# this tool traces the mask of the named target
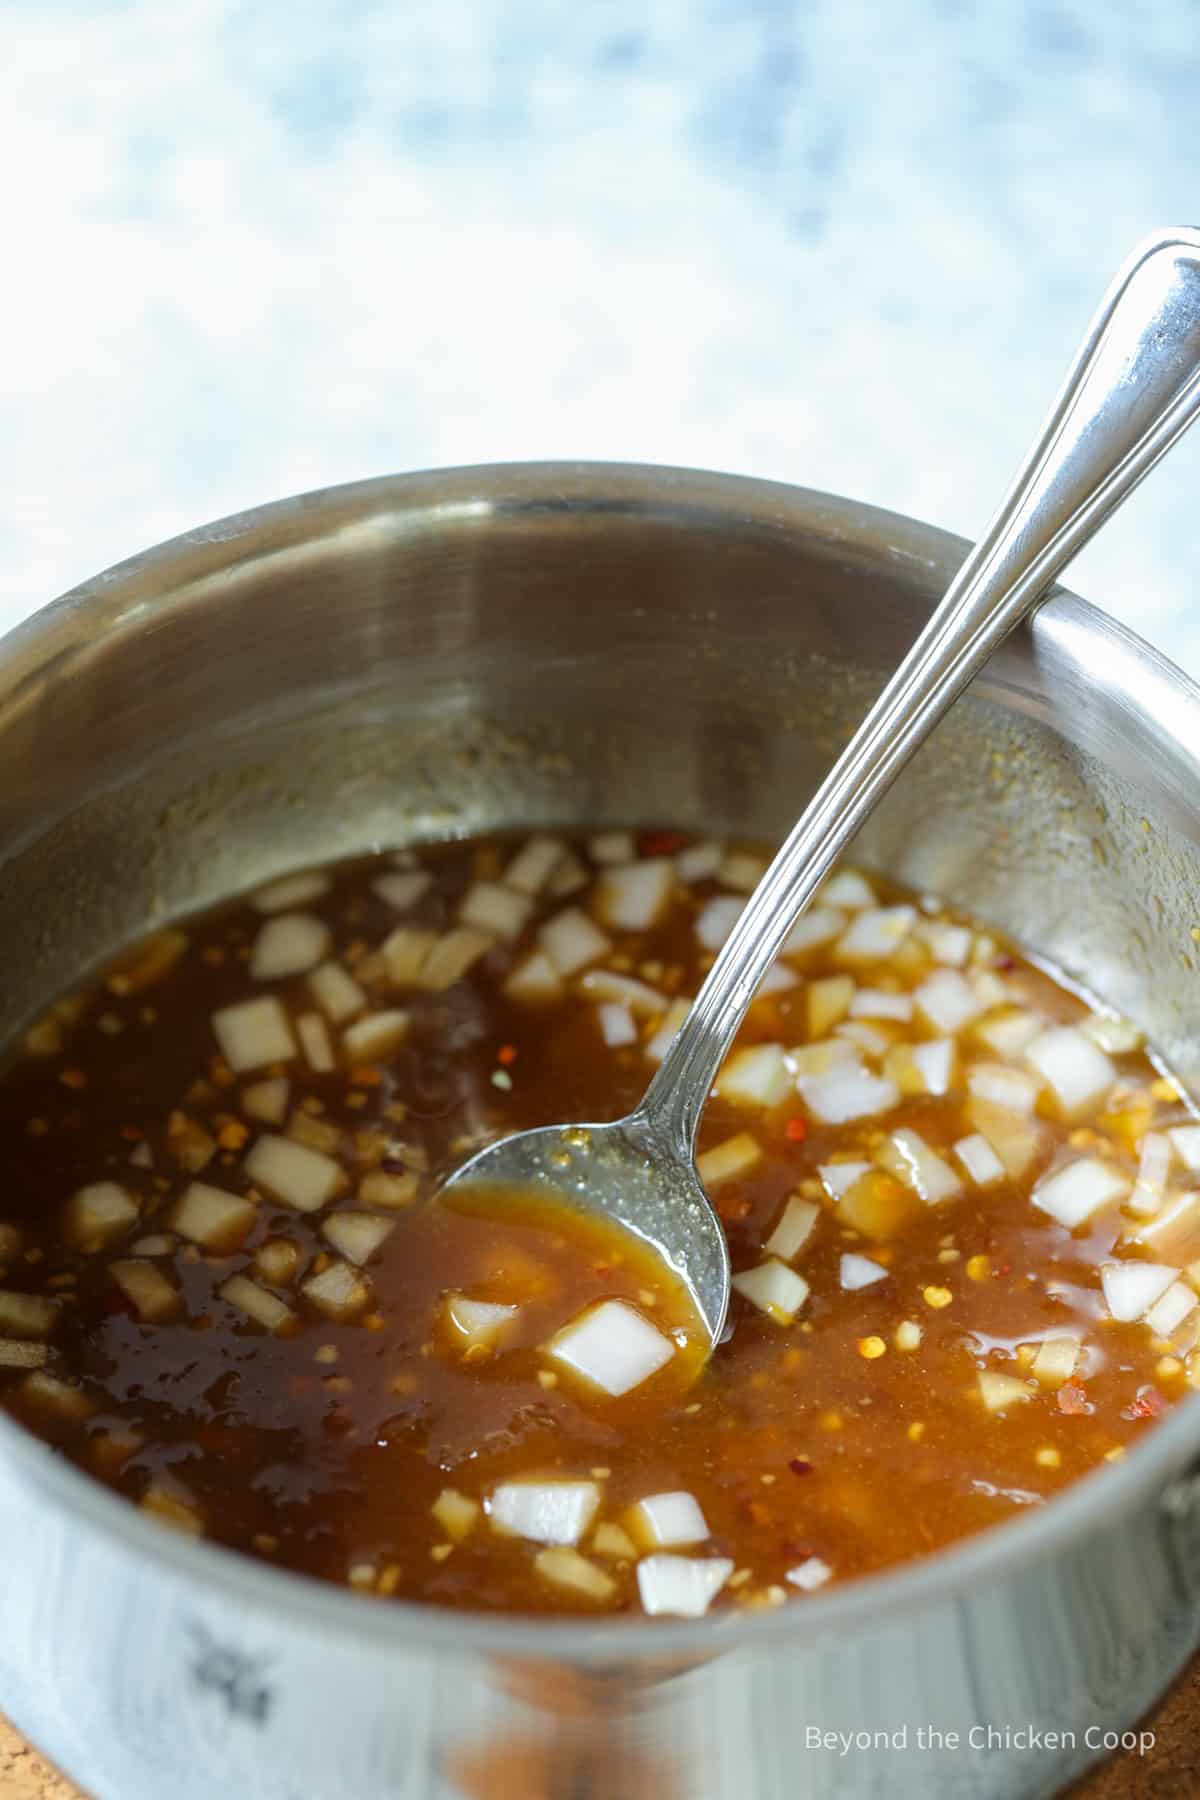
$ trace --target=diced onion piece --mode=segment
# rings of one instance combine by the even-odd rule
[[[1065,1025],[1045,1032],[1031,1043],[1025,1051],[1026,1058],[1051,1086],[1066,1117],[1076,1118],[1103,1099],[1116,1079],[1116,1071],[1106,1055],[1080,1031]]]
[[[675,856],[675,872],[682,883],[693,883],[713,877],[720,867],[724,856],[723,847],[715,841],[707,840],[687,847]]]
[[[531,898],[500,882],[478,881],[470,888],[464,897],[459,910],[460,923],[500,939],[510,941],[518,938],[528,920],[532,907]]]
[[[280,1298],[244,1275],[233,1275],[218,1290],[220,1297],[270,1333],[278,1333],[294,1323],[297,1315]]]
[[[318,1005],[333,1024],[342,1024],[363,1010],[367,1004],[367,994],[341,964],[331,961],[322,964],[309,975],[308,985]]]
[[[155,1262],[138,1258],[115,1261],[109,1265],[109,1272],[126,1297],[132,1302],[142,1320],[152,1323],[164,1322],[178,1315],[182,1302],[179,1292]]]
[[[818,899],[820,905],[851,910],[858,910],[875,906],[877,897],[873,887],[861,873],[850,869],[836,871],[823,885],[819,892]]]
[[[915,990],[914,997],[917,1008],[935,1029],[947,1035],[955,1034],[980,1014],[983,1007],[973,988],[962,974],[952,968],[939,968]]]
[[[818,1165],[817,1173],[826,1191],[834,1201],[840,1200],[850,1187],[869,1171],[871,1166],[868,1162],[858,1160]]]
[[[374,879],[371,884],[373,891],[396,911],[405,911],[416,905],[424,896],[433,884],[433,873],[427,870],[418,869],[414,870],[388,872]]]
[[[598,875],[593,892],[593,905],[599,921],[613,930],[638,931],[648,929],[659,921],[671,897],[675,876],[673,865],[669,858],[659,857],[606,868]]]
[[[780,961],[771,963],[760,981],[756,990],[756,997],[791,990],[797,986],[797,976]]]
[[[84,1186],[73,1195],[64,1208],[62,1227],[63,1237],[72,1248],[86,1251],[99,1249],[123,1234],[136,1222],[139,1216],[138,1204],[130,1193],[115,1182],[104,1181]]]
[[[1175,1281],[1145,1313],[1145,1323],[1157,1337],[1169,1338],[1200,1303],[1194,1290],[1182,1281]]]
[[[845,1291],[857,1291],[872,1285],[886,1278],[889,1272],[884,1266],[858,1253],[843,1253],[840,1260],[840,1286]]]
[[[546,836],[534,836],[527,841],[505,869],[503,878],[505,885],[529,896],[535,896],[541,892],[563,859],[564,847],[560,840]]]
[[[861,988],[853,995],[849,1010],[851,1018],[882,1019],[908,1021],[912,1018],[913,1005],[911,995]]]
[[[249,975],[255,980],[275,980],[307,972],[315,968],[326,955],[330,942],[330,932],[324,922],[314,915],[302,913],[284,913],[271,918],[262,926],[252,948],[249,965]]]
[[[205,1531],[204,1520],[199,1511],[180,1496],[158,1482],[151,1482],[140,1501],[140,1507],[166,1526],[190,1536],[203,1536]]]
[[[612,1577],[574,1548],[567,1546],[553,1546],[541,1550],[534,1558],[534,1568],[539,1577],[569,1592],[600,1602],[608,1600],[615,1591],[615,1583]]]
[[[1045,1339],[1039,1346],[1030,1367],[1030,1373],[1041,1385],[1056,1389],[1073,1376],[1079,1359],[1080,1345],[1076,1338],[1066,1335],[1061,1335]]]
[[[345,1028],[342,1039],[344,1054],[355,1064],[370,1063],[389,1055],[406,1039],[409,1025],[409,1014],[397,1008],[369,1014]]]
[[[53,1331],[60,1309],[60,1303],[53,1298],[16,1291],[0,1290],[0,1335],[12,1338],[48,1338]]]
[[[947,1038],[928,1041],[908,1046],[910,1061],[926,1092],[932,1096],[940,1097],[948,1093],[953,1079],[956,1048],[953,1040]]]
[[[802,913],[792,927],[781,948],[780,954],[785,957],[799,956],[821,945],[829,943],[845,929],[847,922],[844,912],[817,905]]]
[[[245,1158],[244,1171],[249,1180],[264,1187],[287,1204],[305,1212],[315,1211],[325,1204],[344,1183],[343,1171],[338,1163],[328,1156],[305,1145],[274,1134],[262,1134]]]
[[[1003,981],[989,968],[973,968],[969,976],[970,984],[982,1008],[991,1009],[1004,1005],[1010,997],[1010,991]]]
[[[1143,1042],[1143,1035],[1139,1029],[1125,1018],[1091,1012],[1078,1028],[1102,1051],[1111,1055],[1129,1054],[1140,1048]]]
[[[198,1174],[208,1163],[217,1150],[217,1140],[201,1125],[176,1108],[169,1116],[166,1131],[167,1148],[174,1160],[189,1173]]]
[[[706,950],[716,952],[722,947],[744,909],[744,901],[728,896],[718,896],[709,900],[695,918],[694,931],[698,942]]]
[[[329,1214],[322,1226],[322,1236],[348,1261],[358,1266],[364,1265],[378,1252],[384,1241],[395,1228],[395,1221],[379,1218],[367,1213],[340,1211]]]
[[[147,1235],[134,1241],[129,1247],[132,1254],[138,1257],[158,1257],[170,1255],[176,1247],[176,1240],[173,1233],[159,1233]]]
[[[1042,1032],[1044,1022],[1031,1013],[1012,1009],[1001,1014],[981,1020],[975,1028],[975,1035],[995,1054],[1002,1057],[1013,1057],[1021,1055],[1032,1041]]]
[[[407,1170],[402,1173],[394,1173],[380,1169],[370,1171],[363,1176],[358,1189],[358,1196],[364,1205],[379,1206],[396,1209],[407,1207],[416,1199],[419,1186],[418,1176],[415,1171]]]
[[[310,1277],[301,1284],[301,1291],[310,1302],[326,1316],[338,1321],[348,1321],[363,1311],[371,1300],[371,1289],[366,1279],[344,1262],[334,1262],[321,1272]]]
[[[967,1070],[966,1083],[969,1093],[1014,1113],[1032,1113],[1036,1105],[1038,1093],[1038,1083],[1025,1072],[1000,1063],[987,1062],[974,1065]]]
[[[866,1173],[847,1188],[837,1204],[838,1215],[843,1223],[872,1240],[884,1240],[895,1236],[922,1203],[912,1189],[881,1170],[869,1169]]]
[[[605,865],[626,863],[632,861],[636,852],[632,834],[627,831],[610,831],[592,835],[588,843],[588,852],[595,863]]]
[[[762,1247],[768,1254],[790,1263],[808,1240],[821,1213],[818,1206],[793,1194],[787,1201],[778,1221]]]
[[[300,1264],[300,1252],[298,1246],[287,1239],[273,1238],[261,1243],[255,1254],[255,1266],[265,1281],[274,1286],[288,1285],[294,1279]]]
[[[90,1418],[98,1409],[97,1404],[80,1387],[37,1369],[20,1384],[20,1394],[40,1408],[53,1412],[61,1419],[77,1422]]]
[[[481,1515],[482,1510],[478,1502],[456,1490],[448,1487],[441,1491],[431,1508],[432,1516],[448,1539],[457,1543],[469,1536]]]
[[[549,881],[547,892],[557,898],[564,898],[586,886],[589,880],[589,872],[577,856],[572,851],[566,851],[560,861]]]
[[[419,985],[423,969],[438,940],[439,934],[429,929],[399,926],[384,940],[380,950],[389,980],[395,986],[402,987]]]
[[[285,877],[257,891],[252,897],[252,903],[258,911],[269,914],[284,911],[289,908],[305,904],[322,896],[328,891],[330,884],[328,877],[318,871]]]
[[[587,1309],[559,1331],[545,1347],[546,1354],[610,1396],[619,1397],[644,1382],[666,1365],[675,1353],[675,1345],[630,1305],[620,1300],[607,1300]]]
[[[1084,1156],[1041,1178],[1034,1187],[1031,1197],[1033,1205],[1070,1230],[1080,1226],[1100,1208],[1122,1197],[1128,1191],[1129,1183],[1117,1170],[1095,1157]]]
[[[768,867],[768,859],[752,853],[737,850],[727,852],[723,858],[717,875],[722,884],[749,895],[757,887]]]
[[[643,1550],[659,1550],[685,1547],[704,1542],[710,1535],[708,1525],[700,1506],[693,1495],[686,1491],[672,1491],[648,1495],[630,1508],[627,1517],[631,1536]]]
[[[222,1008],[212,1016],[212,1025],[222,1054],[232,1070],[239,1072],[292,1058],[296,1051],[286,1012],[278,999],[271,995]]]
[[[464,925],[448,932],[433,945],[420,971],[419,984],[423,989],[434,992],[444,991],[463,979],[471,967],[496,944],[494,938],[478,928]]]
[[[1123,1322],[1131,1322],[1142,1318],[1154,1304],[1178,1278],[1179,1270],[1173,1267],[1139,1261],[1104,1263],[1100,1271],[1105,1301],[1113,1319]]]
[[[738,1104],[767,1108],[779,1105],[793,1089],[782,1046],[778,1042],[752,1045],[736,1051],[730,1056],[717,1078],[716,1091],[721,1098]]]
[[[45,1343],[13,1340],[0,1337],[0,1368],[13,1369],[39,1369],[46,1363],[49,1354]]]
[[[859,1064],[860,1057],[853,1045],[838,1038],[829,1039],[790,1049],[787,1054],[789,1068],[797,1077],[822,1075],[836,1068]]]
[[[492,1350],[518,1318],[520,1309],[516,1305],[474,1300],[460,1293],[449,1293],[442,1304],[444,1320],[455,1341],[463,1348]]]
[[[249,1085],[242,1091],[242,1109],[248,1116],[265,1123],[281,1124],[286,1117],[289,1097],[289,1083],[285,1077],[266,1078]]]
[[[978,1373],[978,1384],[980,1396],[986,1409],[993,1413],[1002,1413],[1012,1406],[1027,1402],[1031,1399],[1033,1391],[1025,1381],[1009,1375],[990,1370],[985,1370]]]
[[[204,1183],[194,1182],[188,1186],[169,1216],[169,1225],[179,1234],[215,1253],[228,1254],[241,1246],[255,1221],[258,1211],[251,1201]]]
[[[595,1529],[591,1542],[591,1548],[597,1554],[628,1561],[634,1560],[637,1554],[636,1546],[628,1535],[619,1525],[603,1520]]]
[[[681,999],[672,1002],[658,1027],[643,1046],[644,1055],[655,1063],[661,1062],[667,1053],[690,1009],[691,1001]]]
[[[575,1545],[588,1529],[600,1505],[600,1490],[596,1482],[590,1480],[507,1481],[494,1488],[486,1503],[486,1512],[493,1529],[546,1545]]]
[[[814,980],[808,985],[806,996],[807,1029],[811,1040],[821,1040],[847,1014],[855,991],[854,979],[846,974]]]
[[[149,1168],[153,1166],[153,1154],[149,1142],[144,1139],[135,1145],[130,1154],[129,1161],[132,1166],[143,1168]]]
[[[611,948],[611,942],[582,909],[569,906],[540,926],[539,938],[544,951],[561,977],[571,976],[606,955]]]
[[[908,1186],[927,1204],[936,1204],[955,1197],[962,1191],[961,1181],[951,1166],[926,1143],[916,1131],[905,1128],[894,1132],[879,1149],[878,1160],[885,1169]]]
[[[781,1261],[772,1258],[756,1267],[732,1276],[732,1288],[778,1323],[790,1323],[807,1299],[810,1289],[804,1278]]]
[[[857,914],[836,945],[836,955],[842,962],[857,963],[883,960],[892,956],[908,935],[917,917],[915,908],[905,905],[868,909]]]
[[[916,927],[916,935],[928,946],[934,961],[944,966],[963,968],[967,962],[971,950],[972,934],[968,927],[937,920],[921,920]]]
[[[712,1188],[746,1173],[760,1161],[763,1153],[761,1145],[750,1133],[741,1132],[723,1141],[697,1158],[697,1170],[706,1187]]]
[[[342,1146],[343,1134],[340,1128],[328,1120],[314,1115],[299,1107],[293,1114],[287,1129],[287,1134],[291,1139],[317,1150],[332,1154]]]
[[[810,1111],[823,1123],[840,1124],[856,1118],[872,1116],[888,1111],[898,1103],[900,1096],[896,1084],[887,1078],[872,1074],[856,1061],[830,1069],[827,1073],[798,1077],[797,1086]]]
[[[1044,1137],[1043,1128],[1032,1118],[1001,1108],[976,1096],[971,1096],[964,1110],[969,1124],[986,1138],[1004,1165],[1006,1174],[1013,1180],[1020,1179],[1041,1149]]]
[[[8,1265],[19,1253],[23,1244],[23,1235],[18,1227],[8,1222],[0,1222],[0,1265]]]
[[[649,1017],[661,1012],[668,1004],[667,997],[658,990],[638,979],[604,969],[592,969],[579,976],[578,989],[588,999],[622,1005],[636,1016]]]
[[[603,1041],[609,1048],[617,1048],[635,1043],[638,1039],[638,1031],[632,1015],[627,1007],[619,1003],[604,1003],[597,1008],[597,1016]]]
[[[524,1004],[544,1004],[559,1000],[564,990],[558,972],[544,951],[536,950],[528,954],[510,973],[504,984],[504,992],[510,998]]]
[[[1144,1135],[1141,1146],[1138,1172],[1133,1189],[1125,1203],[1126,1209],[1144,1217],[1156,1214],[1162,1207],[1172,1156],[1172,1146],[1169,1138],[1163,1133],[1150,1131]]]
[[[861,1020],[848,1020],[835,1027],[835,1036],[853,1043],[870,1058],[882,1059],[892,1045],[892,1040],[885,1032]]]
[[[953,1150],[972,1182],[979,1186],[986,1186],[1004,1178],[1005,1167],[986,1138],[981,1133],[974,1133],[954,1143]]]
[[[1135,1242],[1183,1268],[1200,1258],[1200,1192],[1187,1192],[1172,1200],[1154,1217],[1137,1225],[1136,1229],[1129,1233]]]
[[[1190,1171],[1200,1173],[1200,1123],[1169,1128],[1167,1135],[1178,1157]]]
[[[787,1571],[784,1579],[805,1593],[814,1591],[827,1583],[832,1575],[832,1570],[828,1564],[819,1557],[810,1556],[800,1564]]]
[[[703,1616],[734,1570],[734,1563],[728,1558],[694,1558],[663,1552],[642,1558],[636,1567],[640,1600],[645,1613],[652,1616],[669,1615],[692,1618]]]
[[[311,1012],[296,1017],[296,1033],[307,1062],[314,1072],[325,1073],[335,1069],[335,1060],[325,1020],[320,1013]]]

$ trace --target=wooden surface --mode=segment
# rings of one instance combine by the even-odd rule
[[[1155,1747],[1147,1757],[1120,1754],[1070,1790],[1063,1800],[1195,1800],[1200,1790],[1200,1666],[1199,1658],[1142,1727],[1156,1733]],[[0,1718],[0,1800],[88,1800],[86,1796],[35,1753],[4,1720]]]

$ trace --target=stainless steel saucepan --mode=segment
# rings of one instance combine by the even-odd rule
[[[786,828],[945,587],[965,547],[931,527],[818,493],[685,471],[563,464],[473,469],[383,480],[286,501],[196,532],[108,572],[35,617],[0,644],[0,1037],[9,1038],[55,993],[153,924],[322,857],[503,826],[656,822],[772,837]],[[766,1614],[683,1623],[522,1621],[371,1602],[169,1534],[0,1418],[0,1708],[99,1800],[650,1800],[793,1800],[793,1796],[1043,1796],[1101,1755],[1153,1702],[1200,1639],[1200,1415],[1190,1401],[1126,1458],[1053,1503],[928,1561]],[[998,653],[868,825],[855,856],[991,918],[1135,1018],[1187,1082],[1200,1081],[1200,692],[1147,645],[1061,591]]]

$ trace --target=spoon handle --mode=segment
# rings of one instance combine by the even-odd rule
[[[1008,632],[1035,606],[1053,579],[1171,446],[1200,410],[1200,231],[1173,227],[1148,238],[1121,268],[1089,328],[1048,420],[988,530],[958,571],[941,603],[814,796],[742,913],[637,1111],[645,1125],[688,1155],[714,1078],[759,983],[779,951],[797,915],[895,777]]]

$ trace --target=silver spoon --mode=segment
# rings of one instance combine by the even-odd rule
[[[522,1132],[483,1149],[454,1174],[441,1192],[479,1183],[553,1190],[585,1209],[610,1215],[657,1248],[685,1283],[714,1345],[723,1331],[730,1293],[730,1266],[724,1231],[695,1169],[694,1146],[700,1115],[749,1003],[803,907],[896,776],[1001,641],[1042,600],[1051,581],[1191,423],[1200,407],[1200,230],[1164,229],[1144,242],[1119,271],[1082,343],[1049,419],[985,535],[964,562],[937,609],[817,792],[742,912],[637,1110],[615,1123],[559,1125]]]

